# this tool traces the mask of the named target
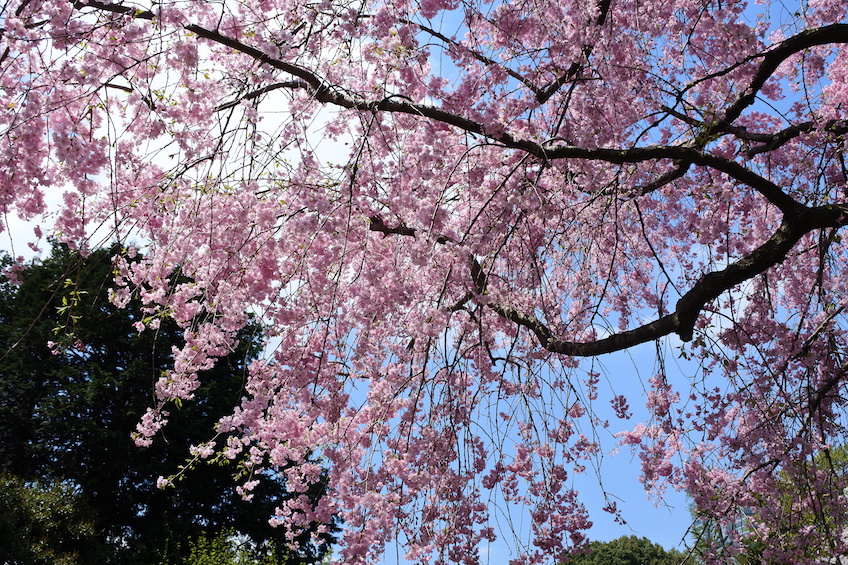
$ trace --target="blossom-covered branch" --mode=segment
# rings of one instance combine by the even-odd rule
[[[0,11],[0,210],[5,218],[40,222],[35,231],[88,251],[106,237],[127,249],[115,262],[113,300],[122,307],[141,301],[137,329],[155,332],[153,319],[172,318],[184,333],[186,346],[173,350],[173,367],[154,384],[155,401],[137,428],[138,443],[154,442],[174,404],[194,400],[200,374],[234,349],[251,311],[267,331],[267,353],[251,365],[242,400],[215,428],[229,443],[197,451],[197,456],[246,461],[245,477],[259,477],[269,470],[296,493],[319,484],[333,495],[314,503],[294,497],[269,512],[294,535],[338,516],[346,523],[337,554],[344,563],[376,562],[389,543],[401,542],[408,561],[480,563],[480,547],[499,537],[513,543],[516,563],[561,562],[584,541],[591,520],[573,477],[600,463],[612,434],[639,453],[643,482],[651,493],[685,489],[702,515],[726,527],[744,510],[751,528],[731,535],[760,540],[772,562],[814,563],[848,549],[829,524],[845,523],[847,475],[821,459],[848,433],[848,325],[846,321],[848,178],[845,141],[848,103],[848,6],[841,0],[802,2],[795,16],[776,2],[673,0],[650,2],[384,0],[318,2],[302,0],[199,1],[10,0]],[[644,399],[619,390],[644,372],[601,374],[594,357],[656,341]],[[527,530],[498,529],[497,512],[527,513]],[[673,347],[686,370],[674,372],[664,356]],[[605,509],[625,521],[627,510],[611,504]],[[727,552],[746,547],[734,537]]]

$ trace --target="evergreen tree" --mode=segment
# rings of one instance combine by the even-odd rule
[[[45,261],[28,265],[18,286],[5,279],[0,282],[0,469],[29,481],[57,481],[74,487],[94,512],[93,526],[101,543],[113,549],[103,562],[146,565],[164,560],[178,561],[186,557],[190,546],[185,541],[230,530],[250,540],[254,547],[265,550],[271,542],[278,556],[305,563],[320,561],[332,536],[324,534],[319,545],[310,542],[307,531],[300,536],[302,553],[290,556],[284,549],[284,528],[272,528],[267,522],[278,502],[290,494],[279,480],[260,481],[248,503],[236,491],[233,475],[243,471],[238,462],[219,459],[216,464],[194,463],[174,488],[158,489],[157,477],[178,474],[187,461],[190,447],[214,438],[216,421],[241,397],[246,366],[260,351],[258,328],[254,323],[241,332],[238,348],[205,374],[198,401],[169,406],[171,424],[149,448],[137,447],[130,438],[144,411],[154,402],[153,385],[172,362],[171,347],[183,345],[183,330],[166,317],[156,332],[138,332],[133,325],[139,320],[137,296],[128,309],[118,309],[109,302],[108,289],[112,284],[112,256],[118,249],[95,251],[86,258],[64,246],[57,246]],[[320,484],[306,494],[313,500],[322,494]]]
[[[106,548],[97,540],[91,510],[77,491],[69,485],[60,483],[27,483],[21,479],[8,474],[0,473],[0,563],[7,565],[88,565],[103,557]]]
[[[590,543],[588,553],[576,554],[568,561],[568,565],[688,565],[690,561],[687,555],[675,549],[667,550],[660,545],[652,542],[646,538],[631,535],[622,537],[608,542],[595,541]]]

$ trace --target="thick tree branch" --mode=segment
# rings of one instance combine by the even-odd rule
[[[557,147],[542,148],[542,154],[550,160],[564,158],[603,161],[616,164],[636,163],[654,160],[670,159],[683,163],[688,163],[711,168],[726,174],[730,177],[757,190],[771,203],[785,213],[789,213],[800,208],[800,204],[785,193],[777,185],[736,162],[692,147],[682,146],[652,146],[628,149],[587,149],[571,146],[561,146]]]
[[[391,234],[415,237],[415,230],[404,225],[399,225],[395,227],[389,227],[380,216],[374,215],[369,218],[369,230],[381,233],[385,235],[391,235]]]
[[[632,330],[621,332],[599,340],[584,342],[571,342],[557,339],[548,327],[534,316],[519,311],[509,306],[498,303],[491,303],[490,307],[501,316],[532,331],[543,347],[552,352],[572,356],[594,356],[621,350],[643,343],[649,342],[672,333],[676,330],[675,315],[668,315]]]
[[[645,195],[659,189],[684,176],[691,166],[691,162],[686,161],[675,163],[675,167],[667,172],[658,176],[651,181],[641,186],[637,187],[637,193],[640,195]]]
[[[217,31],[190,24],[183,27],[203,38],[228,47],[245,54],[256,60],[301,79],[285,83],[289,88],[304,88],[316,101],[348,109],[410,114],[434,120],[485,137],[506,147],[520,150],[544,160],[567,159],[595,160],[618,164],[631,164],[653,160],[673,160],[686,167],[691,164],[713,168],[756,190],[784,213],[791,213],[801,206],[772,182],[735,162],[686,145],[637,147],[628,149],[600,148],[584,148],[568,145],[551,145],[516,138],[506,131],[490,131],[481,123],[434,106],[415,103],[397,96],[373,100],[349,94],[331,86],[311,70],[272,57],[257,49]],[[752,83],[757,91],[780,63],[793,54],[808,47],[833,42],[848,42],[848,24],[838,24],[803,32],[786,40],[767,54]],[[152,12],[140,12],[125,6],[91,0],[74,4],[79,8],[90,7],[150,20],[155,16]],[[745,107],[740,97],[725,114],[725,124],[732,122]],[[661,178],[648,186],[660,185],[671,180]],[[604,9],[603,2],[598,22],[603,23]]]
[[[832,24],[818,28],[805,30],[788,38],[764,52],[749,56],[721,70],[698,78],[689,83],[677,96],[678,101],[682,100],[683,95],[692,88],[707,81],[724,76],[741,67],[758,59],[763,59],[755,73],[748,88],[731,103],[725,111],[724,115],[708,126],[707,135],[719,132],[738,118],[744,110],[755,102],[757,94],[780,65],[791,56],[810,48],[831,43],[838,44],[848,43],[848,24]]]
[[[806,208],[786,216],[778,229],[769,239],[746,256],[733,263],[723,270],[707,273],[677,302],[675,312],[631,330],[617,333],[603,339],[586,342],[571,342],[558,339],[548,327],[534,316],[519,311],[505,304],[493,303],[489,305],[498,314],[528,329],[534,333],[542,346],[551,352],[574,356],[593,356],[625,349],[675,333],[684,341],[690,341],[693,337],[696,321],[706,304],[742,282],[750,279],[785,260],[789,252],[804,235],[817,229],[848,226],[848,205]]]
[[[155,15],[152,11],[146,10],[141,10],[130,6],[126,6],[110,2],[103,2],[99,0],[88,0],[84,1],[78,0],[74,0],[72,3],[74,7],[78,9],[91,8],[123,15],[129,15],[136,19],[151,20],[155,19]]]
[[[625,349],[675,333],[684,341],[692,341],[697,318],[708,303],[739,284],[754,277],[783,262],[796,243],[807,234],[818,229],[848,226],[848,204],[796,209],[785,215],[781,224],[771,237],[748,254],[722,270],[705,274],[678,301],[674,312],[634,329],[616,333],[605,338],[586,342],[574,342],[558,339],[547,325],[533,315],[522,312],[504,303],[492,302],[487,305],[501,316],[531,331],[545,349],[555,353],[573,356],[595,356]],[[474,289],[473,293],[467,293],[452,311],[456,311],[475,296],[486,294],[487,277],[481,265],[473,256],[469,256],[469,267]],[[370,218],[369,230],[388,235],[416,236],[416,230],[403,224],[391,228],[377,215]],[[440,236],[436,241],[442,245],[450,239]]]
[[[806,30],[786,39],[762,55],[763,60],[755,74],[747,90],[729,106],[724,115],[723,122],[729,124],[736,120],[744,110],[755,102],[757,94],[767,81],[784,61],[797,53],[813,47],[832,43],[837,44],[848,43],[848,24],[834,24],[819,28]]]
[[[746,256],[731,264],[723,270],[706,274],[677,303],[676,314],[678,321],[677,332],[684,341],[691,340],[696,319],[705,304],[740,283],[751,278],[784,261],[788,253],[804,235],[818,229],[848,225],[848,205],[807,208],[786,215],[778,229],[769,239]]]
[[[801,134],[812,132],[817,130],[838,135],[845,135],[848,131],[848,120],[829,120],[822,125],[817,127],[815,123],[811,122],[806,122],[790,126],[778,132],[771,134],[760,134],[750,133],[741,128],[737,131],[732,132],[740,138],[762,143],[763,145],[751,148],[746,154],[749,158],[761,153],[772,151],[778,148]]]
[[[721,132],[730,134],[741,140],[763,144],[747,150],[746,155],[750,158],[758,154],[772,151],[804,133],[819,131],[840,135],[848,134],[848,120],[831,119],[819,125],[813,122],[805,122],[798,124],[794,124],[780,131],[773,133],[763,133],[749,132],[746,127],[736,126],[725,123],[713,126],[666,106],[662,106],[661,109],[676,118],[696,128],[704,130],[711,127],[720,127]]]

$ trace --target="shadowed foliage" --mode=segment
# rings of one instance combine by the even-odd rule
[[[189,556],[191,540],[228,531],[243,537],[256,552],[295,564],[320,561],[333,534],[324,534],[319,545],[311,543],[308,531],[300,536],[302,552],[292,555],[284,548],[285,528],[273,528],[267,523],[277,503],[289,494],[280,480],[262,480],[247,502],[236,491],[233,476],[245,470],[238,463],[224,458],[190,465],[174,488],[157,489],[157,477],[175,475],[188,463],[189,447],[213,439],[215,423],[241,396],[246,365],[260,353],[259,328],[254,323],[242,330],[238,347],[205,375],[196,401],[169,406],[171,423],[149,448],[136,447],[130,438],[138,422],[153,399],[153,385],[172,363],[171,348],[183,344],[183,330],[165,316],[157,330],[140,333],[132,325],[138,321],[140,301],[134,296],[128,309],[118,309],[109,302],[108,289],[112,284],[112,255],[120,249],[97,250],[85,258],[63,246],[57,246],[46,260],[32,264],[22,273],[20,286],[3,279],[0,286],[0,470],[27,481],[62,482],[92,511],[90,543],[109,548],[97,562],[131,564],[175,563]],[[313,500],[322,495],[323,485],[315,485],[307,495]],[[38,496],[52,496],[50,488]]]

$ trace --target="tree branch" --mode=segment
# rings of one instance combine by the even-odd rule
[[[848,133],[848,120],[831,119],[820,126],[813,122],[805,122],[798,124],[794,124],[780,131],[773,133],[758,133],[750,132],[744,127],[731,125],[727,123],[723,123],[716,126],[709,126],[706,122],[691,117],[667,106],[661,106],[662,110],[672,116],[694,127],[705,131],[708,127],[719,127],[721,132],[730,134],[742,140],[753,142],[762,143],[762,145],[749,149],[745,154],[750,158],[758,154],[773,151],[803,133],[808,133],[816,130],[831,133],[837,135],[843,135]]]
[[[605,338],[588,342],[571,342],[558,339],[548,327],[534,316],[519,311],[505,304],[493,303],[489,305],[498,314],[528,329],[535,334],[541,345],[551,352],[573,356],[593,356],[625,349],[675,333],[684,341],[692,340],[697,319],[706,304],[740,283],[750,279],[785,260],[789,252],[802,237],[813,230],[831,227],[843,227],[848,224],[848,205],[807,208],[786,216],[778,229],[769,239],[746,256],[731,264],[723,270],[705,274],[678,300],[675,312],[634,329],[614,334]]]
[[[438,39],[446,44],[454,47],[458,49],[464,49],[473,57],[482,63],[489,66],[495,66],[503,70],[511,77],[518,81],[525,86],[538,97],[544,96],[543,91],[528,79],[513,69],[476,51],[463,47],[453,40],[440,32],[422,24],[405,19],[401,19],[402,22],[416,27],[420,30]]]
[[[815,123],[811,122],[806,122],[790,126],[778,132],[771,134],[759,134],[749,133],[740,128],[739,129],[744,131],[732,132],[738,137],[749,140],[763,143],[764,144],[750,149],[746,154],[749,158],[761,153],[772,151],[778,148],[803,133],[809,133],[817,130],[839,135],[845,135],[848,131],[848,120],[829,120],[822,126],[817,128]]]
[[[830,392],[845,376],[848,371],[848,360],[840,365],[833,375],[824,380],[816,391],[815,395],[810,399],[808,409],[808,414],[811,419],[815,413],[819,410],[821,404]]]
[[[773,48],[762,55],[763,60],[754,76],[748,89],[730,105],[724,115],[723,122],[729,124],[736,120],[744,110],[755,102],[756,95],[776,70],[780,64],[793,55],[811,47],[834,43],[844,44],[848,42],[848,24],[833,24],[827,26],[802,31],[797,34],[786,39]]]
[[[692,145],[634,147],[627,149],[597,148],[544,144],[516,138],[506,131],[487,131],[483,124],[443,109],[395,97],[373,100],[346,93],[328,84],[313,71],[275,58],[238,40],[194,24],[186,24],[184,29],[213,42],[229,47],[271,67],[301,79],[277,83],[247,96],[255,97],[271,89],[284,87],[305,89],[316,101],[348,109],[402,113],[424,117],[485,137],[506,147],[520,150],[544,160],[571,159],[602,161],[615,164],[632,164],[653,160],[673,160],[677,167],[644,186],[642,192],[649,192],[684,175],[692,164],[714,169],[758,191],[785,215],[781,226],[768,240],[749,254],[721,271],[706,274],[678,301],[675,312],[637,328],[588,343],[567,342],[555,338],[549,328],[533,316],[519,312],[507,305],[494,303],[489,306],[501,315],[531,330],[545,347],[553,352],[579,356],[594,355],[619,350],[675,332],[685,341],[692,339],[696,319],[706,304],[741,282],[749,279],[783,261],[790,250],[807,232],[827,227],[841,227],[848,224],[848,205],[808,208],[793,199],[772,182],[734,161],[708,153]],[[763,60],[747,92],[729,106],[722,121],[704,128],[707,134],[728,130],[732,122],[754,101],[756,94],[780,64],[792,55],[810,47],[831,43],[848,43],[848,24],[837,24],[798,33],[761,56]],[[156,17],[152,12],[95,0],[77,1],[73,4],[78,8],[93,8],[150,20]],[[371,217],[370,230],[384,233],[415,237],[415,230],[403,225],[391,228],[379,217]],[[475,292],[482,294],[485,289],[485,276],[474,258],[470,260]],[[785,143],[784,139],[798,134],[804,129],[800,126],[775,134],[770,143]],[[602,0],[597,24],[602,25],[609,6],[608,0]],[[556,85],[569,79],[567,74],[546,89],[553,94]],[[448,243],[448,238],[439,236],[436,243]],[[843,128],[845,124],[835,124],[831,127]],[[235,103],[227,102],[221,108]]]
[[[266,93],[281,89],[287,89],[308,88],[308,84],[302,81],[286,81],[270,84],[249,92],[231,101],[219,105],[215,108],[215,112],[223,111],[239,105],[242,101],[255,99]]]
[[[376,112],[403,113],[431,119],[485,137],[506,147],[520,150],[544,160],[565,159],[598,160],[616,164],[633,164],[646,161],[668,159],[713,168],[744,184],[751,186],[785,214],[797,210],[801,205],[785,193],[775,184],[734,161],[705,152],[696,147],[683,145],[638,147],[626,149],[600,148],[590,149],[567,145],[550,145],[524,139],[517,139],[506,131],[487,131],[485,125],[460,115],[431,105],[415,103],[396,96],[373,100],[346,93],[329,85],[313,71],[272,57],[240,41],[194,24],[188,24],[183,27],[203,38],[229,47],[265,64],[301,79],[285,83],[291,88],[304,88],[316,101],[344,108]],[[811,46],[832,42],[848,42],[848,24],[836,24],[813,30],[808,30],[784,41],[767,54],[752,83],[754,90],[758,90],[780,63],[793,54]],[[90,7],[145,19],[153,19],[153,12],[139,12],[129,7],[92,0],[83,3],[78,0],[75,7]],[[733,121],[744,108],[744,100],[754,101],[751,93],[750,98],[742,97],[732,104],[725,115],[724,126]],[[605,14],[603,1],[598,21],[602,23]],[[655,182],[666,183],[671,180],[660,178]]]
[[[504,303],[492,302],[487,305],[499,315],[531,331],[537,338],[541,346],[554,353],[572,356],[595,356],[625,349],[675,333],[684,341],[692,340],[697,319],[707,303],[741,283],[752,278],[785,260],[789,252],[802,237],[816,229],[845,227],[848,223],[848,204],[796,209],[785,215],[781,224],[771,237],[748,254],[721,270],[705,274],[678,301],[674,312],[631,330],[620,332],[601,339],[585,342],[574,342],[558,339],[547,325],[533,315],[522,312]],[[476,258],[469,256],[469,267],[474,289],[473,293],[467,293],[451,311],[457,311],[474,296],[486,294],[487,276]],[[379,216],[371,216],[369,229],[383,234],[416,237],[416,229],[403,225],[389,228]],[[451,240],[440,235],[435,242],[443,244]]]
[[[659,189],[684,176],[688,171],[692,163],[688,161],[679,161],[675,163],[675,167],[669,171],[656,177],[656,178],[638,188],[638,195],[645,195]]]
[[[539,92],[535,91],[537,101],[541,104],[546,102],[561,88],[570,80],[573,80],[577,75],[585,66],[594,49],[594,45],[588,44],[583,46],[581,52],[581,56],[584,62],[575,61],[570,65],[569,69],[556,80],[548,85]],[[599,14],[594,23],[597,27],[601,27],[605,23],[611,4],[611,0],[601,0],[598,2]]]

